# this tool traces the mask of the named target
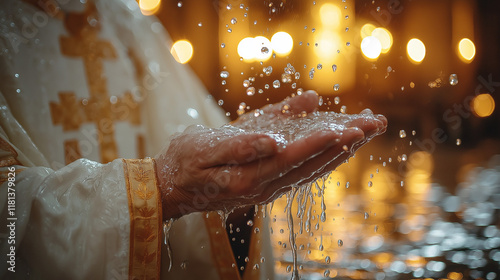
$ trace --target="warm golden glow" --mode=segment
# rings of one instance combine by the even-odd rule
[[[152,15],[158,11],[160,6],[161,0],[139,0],[139,6],[141,10],[142,14],[147,15]]]
[[[474,43],[469,39],[468,38],[464,38],[459,42],[458,47],[458,51],[460,55],[460,58],[465,62],[469,62],[473,60],[475,56],[476,51]]]
[[[370,60],[375,60],[380,56],[382,49],[382,45],[380,41],[376,37],[372,36],[368,36],[363,39],[361,43],[361,50],[364,56]]]
[[[245,60],[253,60],[254,58],[255,40],[254,38],[250,37],[246,37],[240,41],[237,47],[237,51],[239,56],[243,58]]]
[[[414,38],[408,42],[407,47],[407,53],[412,62],[419,63],[425,58],[426,53],[426,49],[424,44],[421,40]]]
[[[341,40],[337,33],[329,30],[324,30],[318,34],[316,42],[318,43],[318,46],[314,49],[317,56],[325,60],[332,59],[337,53],[335,51],[339,49]]]
[[[364,25],[363,25],[360,31],[361,38],[363,39],[367,37],[372,35],[373,29],[374,31],[376,27],[372,24],[368,23]]]
[[[272,48],[277,55],[281,56],[285,56],[289,54],[292,51],[293,47],[293,40],[291,36],[287,33],[282,31],[283,32],[278,32],[273,35],[271,39],[271,44]]]
[[[490,94],[484,93],[486,94],[480,94],[473,99],[472,102],[472,108],[475,115],[479,117],[487,117],[491,115],[494,111],[495,107],[495,102],[493,98]]]
[[[408,165],[409,169],[413,170],[418,169],[430,174],[432,173],[434,169],[434,165],[433,158],[431,154],[425,151],[417,151],[412,153],[411,153],[409,158],[408,161]]]
[[[255,46],[253,50],[253,57],[259,61],[265,61],[269,59],[271,57],[273,50],[271,43],[266,37],[260,36],[258,36],[254,38],[254,42]]]
[[[330,3],[326,3],[321,6],[320,11],[320,17],[322,24],[326,26],[327,27],[334,28],[339,26],[341,17],[342,15],[341,11],[339,7],[335,5]]]
[[[193,49],[192,45],[189,41],[185,40],[179,40],[174,43],[170,51],[173,56],[178,63],[184,64],[186,63],[192,58],[193,54]]]
[[[376,28],[372,31],[371,35],[379,40],[382,46],[382,48],[381,52],[383,53],[387,53],[390,49],[392,47],[393,41],[392,35],[387,29],[383,28]]]

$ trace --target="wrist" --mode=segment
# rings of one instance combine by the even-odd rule
[[[162,158],[155,158],[155,170],[157,179],[157,183],[160,195],[162,207],[163,220],[177,219],[185,215],[195,212],[190,205],[191,199],[178,188],[173,182],[173,177],[174,175],[171,169]]]

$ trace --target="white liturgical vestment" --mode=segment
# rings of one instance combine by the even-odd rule
[[[154,19],[142,15],[135,1],[84,0],[0,0],[0,272],[1,279],[272,279],[272,255],[261,248],[270,248],[267,228],[257,216],[255,225],[263,228],[252,233],[247,269],[241,277],[236,266],[227,234],[216,213],[194,213],[175,220],[169,233],[171,259],[164,242],[161,203],[155,175],[155,162],[150,159],[166,145],[170,136],[193,124],[218,126],[228,121],[200,82],[187,67],[175,62],[169,51],[171,44],[161,24]]]

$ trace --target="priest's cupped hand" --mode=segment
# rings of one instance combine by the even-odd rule
[[[356,115],[352,115],[318,111],[319,97],[314,91],[307,91],[302,94],[242,115],[236,121],[218,128],[209,128],[202,126],[192,126],[173,137],[169,146],[156,156],[157,175],[162,195],[164,219],[175,218],[194,212],[217,210],[230,211],[235,208],[247,205],[267,203],[272,201],[295,186],[303,186],[325,175],[347,160],[358,149],[374,137],[386,131],[387,119],[381,115],[374,115],[368,108]]]

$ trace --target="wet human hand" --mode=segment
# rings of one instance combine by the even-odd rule
[[[168,148],[156,157],[157,173],[163,200],[164,219],[179,217],[192,212],[212,210],[224,210],[228,211],[240,206],[270,202],[294,186],[308,183],[334,169],[373,137],[385,131],[387,120],[382,115],[373,115],[368,109],[357,115],[351,115],[317,112],[318,96],[312,91],[273,105],[269,105],[257,111],[247,113],[231,124],[214,129],[194,125],[173,138]]]

